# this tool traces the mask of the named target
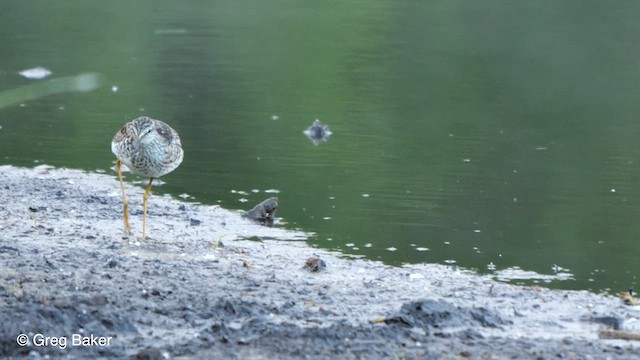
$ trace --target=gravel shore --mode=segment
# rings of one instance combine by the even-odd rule
[[[640,341],[601,339],[601,331],[639,333],[640,308],[624,305],[619,298],[582,291],[562,291],[512,285],[446,266],[431,264],[391,267],[375,261],[347,258],[341,254],[310,247],[305,242],[307,233],[257,225],[241,217],[240,213],[213,206],[185,202],[166,196],[152,195],[149,202],[148,239],[141,240],[143,188],[127,184],[133,235],[125,236],[122,229],[122,204],[115,174],[100,174],[41,166],[31,169],[0,165],[0,358],[114,358],[155,359],[211,358],[272,359],[304,358],[321,359],[448,359],[452,358],[491,359],[515,358],[520,359],[640,359]],[[286,206],[286,197],[280,197],[281,206]]]

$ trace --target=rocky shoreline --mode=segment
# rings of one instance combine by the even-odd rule
[[[618,298],[581,291],[562,291],[510,285],[482,276],[445,266],[430,264],[393,267],[374,261],[346,258],[340,254],[310,247],[303,241],[309,234],[254,224],[237,213],[213,206],[188,203],[165,196],[152,195],[149,205],[148,240],[140,239],[142,188],[126,185],[132,209],[133,236],[123,236],[119,185],[115,176],[42,166],[32,169],[0,165],[0,358],[123,358],[146,359],[225,358],[260,359],[289,358],[339,359],[418,358],[448,359],[453,358],[489,359],[516,358],[615,359],[640,358],[640,342],[600,338],[602,330],[639,332],[640,309],[626,305]],[[305,268],[307,260],[313,257],[324,262],[325,267]]]

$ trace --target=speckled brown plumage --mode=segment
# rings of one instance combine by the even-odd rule
[[[121,163],[126,165],[130,170],[134,174],[150,178],[143,200],[143,238],[146,238],[146,214],[147,202],[151,189],[153,179],[167,174],[174,170],[182,163],[184,153],[178,133],[164,122],[143,116],[126,123],[114,136],[111,146],[113,154],[117,157],[116,168],[120,180],[124,206],[124,222],[126,231],[131,232],[128,220],[128,202],[125,194],[121,171]]]

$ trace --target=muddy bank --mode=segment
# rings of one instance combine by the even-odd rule
[[[606,328],[638,332],[640,310],[623,305],[619,299],[590,293],[514,286],[441,265],[420,265],[395,268],[371,261],[346,259],[337,254],[309,247],[302,241],[308,234],[255,225],[234,212],[217,207],[186,203],[167,197],[152,195],[149,205],[148,240],[140,240],[142,188],[127,185],[132,212],[133,236],[123,236],[118,180],[113,176],[45,167],[30,169],[1,166],[0,175],[0,357],[131,358],[148,359],[199,358],[312,358],[319,359],[392,358],[639,358],[640,342],[599,339],[598,331]],[[315,255],[327,264],[316,273],[304,268],[306,260]],[[28,345],[18,346],[18,338],[23,333]],[[286,196],[280,197],[281,206],[286,206]]]

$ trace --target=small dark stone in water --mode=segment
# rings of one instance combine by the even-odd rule
[[[193,226],[197,226],[201,224],[202,222],[202,221],[195,219],[191,218],[190,221],[190,225]]]
[[[266,226],[273,226],[275,213],[278,207],[278,197],[271,197],[256,205],[255,207],[244,214],[242,216]]]
[[[329,128],[317,119],[316,119],[309,128],[306,129],[303,133],[316,145],[322,142],[326,142],[332,133]]]
[[[186,206],[183,204],[182,204],[177,208],[181,211],[186,211]]]
[[[325,269],[326,267],[326,263],[321,259],[317,257],[310,257],[310,258],[306,260],[304,268],[310,271],[311,272],[318,272]]]
[[[28,208],[30,212],[34,212],[34,213],[39,211],[39,209],[35,207],[31,206]]]

